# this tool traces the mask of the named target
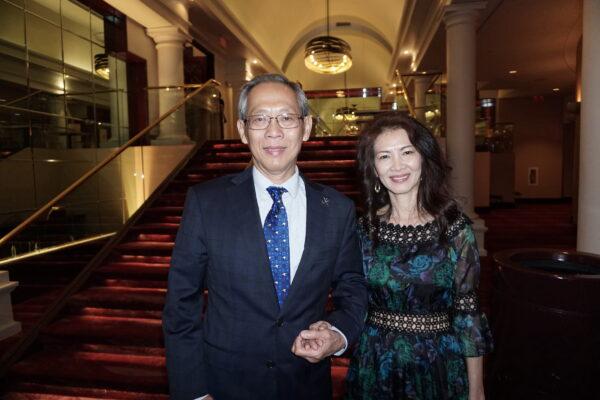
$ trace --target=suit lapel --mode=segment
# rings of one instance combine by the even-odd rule
[[[302,287],[307,277],[311,272],[313,255],[318,248],[322,237],[322,223],[327,220],[328,210],[328,203],[325,199],[322,192],[322,188],[312,183],[302,176],[304,180],[307,200],[307,213],[306,232],[304,248],[300,262],[292,283],[289,294],[283,305],[283,311],[293,303],[297,297],[302,295]]]
[[[256,267],[256,272],[261,280],[258,281],[268,283],[273,294],[272,299],[268,300],[269,306],[274,307],[273,311],[278,312],[279,306],[270,268],[262,224],[258,207],[253,179],[252,178],[252,168],[249,168],[232,178],[233,185],[228,188],[228,199],[232,215],[232,219],[237,227],[237,234],[242,236],[246,251],[240,254],[248,254],[252,256],[247,262]]]

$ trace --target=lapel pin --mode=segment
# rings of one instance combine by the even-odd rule
[[[329,201],[330,202],[329,198],[325,196],[323,196],[321,200],[321,204],[326,207],[330,206],[329,205]]]

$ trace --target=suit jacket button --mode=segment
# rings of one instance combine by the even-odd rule
[[[282,318],[278,318],[276,322],[277,326],[279,327],[283,326],[284,322]]]
[[[266,367],[268,368],[272,368],[276,365],[275,364],[272,360],[268,360],[266,363]]]

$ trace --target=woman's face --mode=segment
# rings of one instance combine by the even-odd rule
[[[374,145],[374,150],[375,158],[374,163],[377,175],[383,184],[392,195],[411,195],[416,197],[418,190],[421,173],[422,158],[410,141],[407,132],[403,129],[394,129],[385,131],[376,138]]]

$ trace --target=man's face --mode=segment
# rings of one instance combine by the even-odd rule
[[[294,174],[297,157],[300,151],[302,142],[308,140],[312,125],[311,117],[299,118],[297,128],[281,128],[275,118],[271,119],[267,129],[251,129],[244,121],[238,120],[237,126],[242,142],[248,145],[252,154],[254,165],[261,173],[274,183],[282,183]],[[274,82],[266,82],[255,86],[248,95],[247,110],[247,119],[252,116],[261,115],[268,117],[276,117],[282,114],[300,115],[300,111],[294,90],[283,84]]]

